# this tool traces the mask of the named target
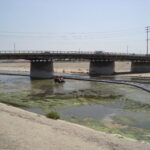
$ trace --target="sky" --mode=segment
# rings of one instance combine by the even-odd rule
[[[0,50],[51,50],[58,51],[56,50],[65,51],[102,51],[107,52],[128,53],[146,53],[146,34],[145,27],[150,25],[150,0],[0,0]]]

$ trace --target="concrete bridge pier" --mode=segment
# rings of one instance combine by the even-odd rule
[[[53,74],[53,62],[51,61],[33,61],[35,60],[31,61],[30,70],[30,77],[34,79],[34,78],[37,79],[45,79],[52,78]]]
[[[134,73],[146,73],[150,72],[150,62],[137,62],[133,61],[131,64],[131,72]]]
[[[91,61],[90,64],[89,74],[92,76],[107,75],[112,75],[114,72],[114,61]]]

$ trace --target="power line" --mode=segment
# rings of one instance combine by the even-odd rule
[[[91,40],[100,39],[110,39],[127,38],[127,34],[123,32],[91,32],[75,33],[50,33],[52,34],[48,33],[34,33],[24,32],[26,33],[20,32],[4,32],[0,31],[0,37],[9,38],[15,38],[13,37],[20,38],[44,38],[56,40],[60,39],[67,40],[69,39],[74,40],[86,40],[91,39],[89,40],[93,39]],[[121,33],[123,34],[120,34]]]
[[[10,35],[10,34],[14,35],[12,34],[18,34],[16,35],[20,34],[23,35],[21,34],[34,35],[78,35],[76,34],[81,35],[87,35],[91,34],[89,35],[93,34],[91,35],[96,34],[111,34],[122,33],[130,31],[132,32],[134,31],[132,30],[136,28],[124,28],[124,29],[117,30],[103,31],[83,32],[59,32],[61,33],[57,32],[48,32],[50,31],[45,32],[27,31],[28,32],[18,31],[1,31],[0,29],[0,34],[6,34]],[[139,27],[137,28],[135,29],[137,29],[141,28]]]

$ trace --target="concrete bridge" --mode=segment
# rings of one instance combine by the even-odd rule
[[[127,54],[116,53],[112,53],[98,52],[100,53],[92,52],[84,52],[74,51],[76,52],[70,51],[71,52],[65,51],[16,51],[0,51],[0,59],[21,59],[30,60],[31,64],[30,72],[30,76],[33,78],[48,78],[52,77],[53,73],[53,62],[55,61],[62,60],[66,61],[73,60],[80,60],[78,61],[86,60],[90,61],[90,69],[89,74],[93,76],[106,75],[110,75],[114,73],[115,63],[113,62],[118,61],[131,61],[131,72],[134,73],[145,73],[150,72],[150,56],[148,55]]]

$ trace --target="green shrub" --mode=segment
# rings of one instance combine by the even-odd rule
[[[60,117],[58,113],[53,111],[52,111],[46,114],[47,119],[48,118],[55,119],[55,120],[60,119]]]

